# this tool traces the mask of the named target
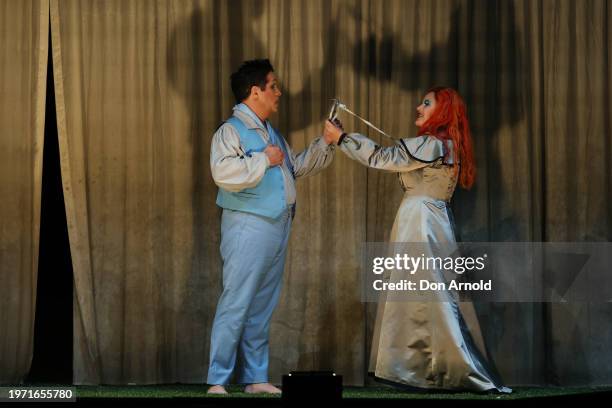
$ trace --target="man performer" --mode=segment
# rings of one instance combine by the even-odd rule
[[[217,306],[211,336],[210,359],[207,383],[211,385],[208,394],[227,394],[225,386],[230,380],[237,358],[241,360],[237,374],[237,383],[246,384],[245,393],[280,393],[279,389],[268,382],[269,338],[270,320],[279,298],[289,236],[296,200],[295,178],[314,174],[328,166],[334,158],[334,143],[319,136],[304,151],[296,155],[281,134],[271,126],[268,118],[277,111],[281,92],[276,75],[268,59],[245,61],[236,72],[231,75],[231,87],[236,100],[232,115],[213,135],[211,150],[211,167],[213,179],[219,188],[217,203],[222,208],[221,237],[220,249],[223,263],[223,290]]]

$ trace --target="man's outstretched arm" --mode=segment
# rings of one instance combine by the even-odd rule
[[[295,155],[289,150],[293,160],[294,173],[296,178],[306,176],[310,176],[315,174],[329,166],[333,160],[335,149],[333,143],[328,144],[323,137],[315,138],[306,149]]]

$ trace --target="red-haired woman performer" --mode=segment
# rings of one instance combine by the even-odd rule
[[[468,190],[474,183],[476,171],[471,136],[464,102],[457,92],[450,88],[437,87],[429,90],[416,111],[416,125],[419,129],[417,137],[401,139],[394,147],[383,147],[361,134],[347,133],[327,120],[324,132],[329,139],[335,140],[341,150],[351,158],[370,168],[398,172],[401,185],[405,192],[391,232],[391,242],[423,243],[412,256],[419,257],[424,251],[431,257],[440,247],[453,248],[455,241],[449,203],[457,183]],[[472,303],[457,302],[446,293],[439,292],[435,302],[391,301],[394,294],[382,295],[378,307],[369,370],[377,378],[398,384],[431,389],[436,389],[511,392],[503,386],[486,361],[483,341]],[[440,272],[418,270],[433,280],[440,280]],[[391,272],[391,281],[396,281],[400,275]]]

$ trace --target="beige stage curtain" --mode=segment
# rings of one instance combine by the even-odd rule
[[[205,382],[211,323],[220,290],[219,215],[215,202],[217,190],[209,174],[209,147],[214,129],[230,114],[233,103],[228,76],[244,58],[271,57],[284,83],[285,100],[281,116],[275,119],[298,151],[319,133],[332,91],[325,83],[334,73],[322,46],[331,19],[338,14],[338,4],[303,2],[247,2],[53,1],[51,6],[53,45],[62,173],[76,285],[75,314],[75,383],[106,383]],[[271,367],[274,382],[288,369],[332,367],[345,374],[349,383],[362,383],[364,354],[363,306],[359,302],[357,265],[359,245],[365,238],[364,168],[348,172],[349,162],[343,160],[326,174],[299,182],[300,201],[282,304],[273,324]],[[345,94],[354,102],[365,87],[356,85],[353,72],[346,66]],[[313,30],[320,15],[328,16],[317,24],[320,30]],[[308,51],[292,46],[300,42]],[[339,239],[346,234],[356,239]]]
[[[541,23],[543,42],[549,46],[543,56],[541,67],[544,80],[540,89],[544,98],[542,121],[544,132],[541,161],[545,186],[543,190],[544,214],[544,240],[549,241],[612,241],[612,172],[610,165],[612,158],[612,84],[612,32],[609,27],[612,17],[612,1],[596,1],[578,2],[545,0],[542,6],[544,10],[553,9],[554,13],[544,12]],[[610,346],[612,342],[612,303],[551,303],[546,309],[546,342],[549,346],[546,371],[550,382],[557,384],[587,384],[596,385],[612,383],[612,372]]]
[[[53,54],[62,173],[75,280],[74,383],[127,383],[202,382],[204,378],[210,326],[219,287],[218,216],[208,162],[209,135],[219,121],[224,104],[217,96],[223,93],[217,85],[218,65],[213,57],[215,17],[207,10],[210,5],[181,2],[123,1],[51,1]]]
[[[0,383],[20,383],[28,372],[32,360],[38,257],[40,208],[44,130],[49,18],[49,8],[47,0],[18,1],[2,0],[0,4]]]
[[[211,322],[220,290],[219,217],[208,161],[211,135],[232,110],[229,76],[242,60],[269,56],[280,77],[284,93],[279,115],[273,120],[298,151],[319,133],[332,97],[337,97],[397,137],[414,135],[414,109],[426,89],[438,83],[456,87],[467,100],[480,173],[474,190],[456,193],[454,205],[460,239],[470,241],[611,240],[610,199],[610,103],[609,10],[607,1],[403,1],[399,0],[275,1],[51,1],[54,66],[63,182],[75,276],[75,383],[205,382]],[[363,241],[386,241],[402,194],[395,175],[367,170],[339,154],[327,172],[298,182],[298,214],[294,224],[281,301],[272,323],[271,380],[276,383],[288,370],[334,369],[344,376],[346,385],[364,385],[373,320],[373,306],[360,303],[359,260]],[[606,365],[612,311],[608,305],[554,306],[539,304],[477,304],[487,348],[507,384],[595,384],[612,382],[612,371]],[[345,116],[345,128],[368,133],[368,129]]]
[[[369,33],[368,48],[361,48],[365,63],[357,70],[368,77],[368,117],[394,135],[412,135],[416,101],[434,84],[447,84],[459,90],[467,102],[478,162],[478,180],[471,192],[458,191],[453,201],[459,236],[462,241],[608,241],[612,239],[611,171],[605,166],[612,156],[610,116],[610,35],[608,26],[612,12],[608,1],[428,1],[368,1],[367,15],[360,15]],[[488,351],[506,383],[518,385],[554,384],[565,385],[598,385],[612,383],[612,371],[607,363],[612,356],[606,350],[612,336],[610,303],[585,304],[489,303],[476,305]],[[386,241],[402,194],[394,174],[367,171],[367,241]],[[369,304],[366,322],[368,349],[373,323],[375,306]],[[386,139],[371,133],[384,144]]]

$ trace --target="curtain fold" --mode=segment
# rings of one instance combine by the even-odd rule
[[[49,16],[49,4],[47,0],[0,1],[0,238],[0,383],[21,383],[29,370],[32,360],[38,262],[40,210],[44,132]]]
[[[75,383],[121,383],[205,382],[211,323],[220,290],[219,211],[208,162],[210,139],[217,126],[230,114],[233,103],[228,77],[244,59],[271,58],[284,89],[279,114],[272,120],[298,152],[320,133],[332,97],[336,97],[395,136],[414,136],[414,108],[429,86],[444,84],[457,88],[466,100],[476,151],[479,178],[471,192],[458,191],[452,203],[461,241],[608,241],[612,238],[609,161],[612,153],[610,145],[610,8],[607,1],[524,0],[386,1],[361,0],[103,1],[51,0],[51,16],[62,173],[75,278]],[[386,241],[402,194],[395,175],[365,169],[339,153],[331,167],[318,176],[298,181],[298,210],[291,239],[282,296],[271,327],[271,380],[277,383],[288,370],[335,369],[349,386],[364,384],[375,308],[360,302],[359,266],[362,242]],[[607,305],[476,304],[486,346],[507,384],[610,384],[612,373],[606,366],[612,310]],[[370,131],[352,118],[343,117],[346,130]],[[377,133],[369,135],[387,145]]]
[[[608,166],[612,157],[611,95],[610,79],[612,74],[610,49],[611,39],[609,25],[612,9],[609,1],[590,1],[583,5],[575,2],[545,0],[542,8],[555,11],[543,13],[543,38],[547,47],[543,57],[544,93],[548,107],[544,112],[545,143],[541,158],[544,164],[546,186],[544,200],[546,241],[612,241],[612,229],[611,172]],[[545,305],[550,353],[547,363],[548,381],[555,384],[610,385],[611,370],[608,362],[611,356],[606,352],[612,339],[612,327],[609,323],[612,312],[612,303],[553,303]]]
[[[216,247],[218,223],[208,166],[208,152],[204,127],[213,128],[215,121],[208,111],[203,111],[203,100],[217,92],[203,86],[214,78],[214,73],[200,70],[203,60],[210,57],[203,52],[215,46],[208,32],[213,22],[210,16],[203,22],[199,21],[201,9],[182,2],[108,2],[52,1],[51,6],[62,170],[69,232],[75,272],[75,346],[74,383],[108,383],[201,382],[204,374],[205,347],[214,306],[212,293],[219,285]],[[176,30],[177,22],[191,26],[189,31]]]

